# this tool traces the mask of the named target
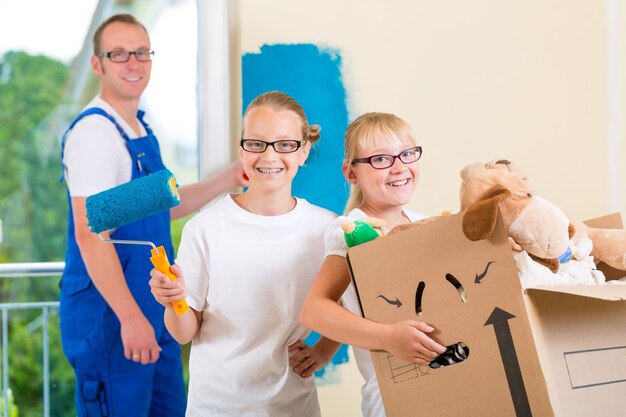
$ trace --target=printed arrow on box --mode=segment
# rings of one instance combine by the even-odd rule
[[[516,417],[533,417],[524,384],[509,325],[508,320],[517,317],[497,307],[496,306],[483,326],[493,325],[509,388],[515,411]]]

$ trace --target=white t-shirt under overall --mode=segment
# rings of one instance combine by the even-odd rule
[[[370,351],[352,346],[357,366],[365,381],[361,389],[362,397],[361,409],[364,417],[385,417],[386,415],[375,373],[374,367],[371,358]],[[344,234],[340,224],[348,219],[354,220],[361,219],[368,216],[362,210],[355,208],[348,213],[347,216],[340,216],[329,226],[325,234],[325,256],[335,255],[340,256],[345,258],[348,250],[345,240]],[[362,316],[359,301],[352,281],[342,296],[342,302],[345,308],[358,316]],[[415,213],[408,210],[403,211],[412,223],[427,217],[427,216]]]
[[[66,139],[64,154],[64,164],[66,168],[66,175],[65,179],[71,196],[89,196],[127,182],[131,180],[132,174],[132,161],[126,143],[113,123],[104,116],[95,114],[81,119],[74,127]],[[83,110],[94,107],[100,108],[115,118],[131,140],[138,137],[120,115],[106,102],[97,95]],[[141,137],[145,136],[146,132],[142,124],[138,121],[141,131]]]
[[[304,298],[324,259],[324,231],[336,215],[299,198],[295,208],[286,214],[275,216],[260,216],[244,210],[228,195],[194,217],[185,225],[177,259],[185,278],[187,301],[194,310],[204,312],[201,330],[192,341],[187,416],[256,416],[278,417],[285,416],[318,417],[320,413],[313,376],[303,379],[292,371],[288,363],[288,345],[306,337],[310,332],[299,323],[299,313]]]

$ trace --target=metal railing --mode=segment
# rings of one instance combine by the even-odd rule
[[[10,278],[29,277],[40,276],[61,275],[65,266],[64,262],[46,262],[42,263],[6,263],[0,264],[0,278]]]
[[[43,356],[43,407],[44,417],[50,417],[50,373],[49,350],[49,318],[51,310],[58,310],[59,301],[47,301],[45,302],[0,303],[0,309],[2,324],[1,344],[2,348],[2,358],[0,367],[2,378],[0,382],[0,389],[2,394],[3,406],[0,412],[0,416],[8,417],[10,412],[9,395],[9,339],[8,326],[9,312],[18,310],[35,309],[40,309],[42,313],[41,317]],[[0,278],[17,278],[61,275],[64,268],[64,262],[53,262],[49,263],[22,263],[0,264]]]

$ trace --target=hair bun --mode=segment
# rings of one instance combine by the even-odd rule
[[[321,129],[320,125],[316,124],[312,125],[308,125],[306,128],[306,135],[305,140],[310,141],[308,142],[315,143],[320,137],[320,133]]]

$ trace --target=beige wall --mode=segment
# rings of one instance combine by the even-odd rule
[[[286,43],[311,43],[339,50],[343,59],[343,69],[350,119],[366,111],[383,111],[396,113],[410,122],[417,132],[425,151],[422,163],[422,178],[411,207],[430,214],[458,208],[459,170],[468,163],[503,158],[516,162],[526,171],[538,192],[580,218],[594,217],[612,211],[620,211],[626,216],[626,145],[624,141],[624,102],[626,84],[622,76],[626,51],[626,0],[540,0],[522,1],[488,0],[479,2],[470,0],[433,1],[429,0],[332,0],[299,1],[288,0],[239,0],[236,7],[237,41],[242,53],[257,51],[263,44]],[[324,393],[323,401],[345,403],[346,396],[327,397]],[[614,62],[613,76],[609,77],[608,61]],[[607,5],[618,12],[607,18]],[[324,415],[349,415],[337,410]],[[352,395],[360,396],[356,387]]]
[[[237,10],[239,44],[243,53],[256,51],[263,44],[308,42],[339,49],[344,63],[343,74],[348,96],[350,117],[372,110],[394,112],[408,120],[415,127],[425,149],[422,165],[422,180],[411,206],[431,214],[458,208],[458,172],[465,164],[497,158],[508,158],[524,168],[540,193],[582,218],[600,215],[612,209],[626,213],[625,167],[626,151],[623,135],[618,134],[621,150],[615,160],[619,163],[615,189],[622,194],[617,206],[609,207],[607,152],[609,86],[607,78],[607,21],[604,2],[596,0],[475,1],[461,0],[443,2],[403,0],[330,0],[303,1],[283,0],[240,0]],[[616,4],[621,13],[617,19],[619,31],[625,20],[626,1],[606,0]],[[624,81],[611,87],[619,104],[624,99]],[[622,41],[613,56],[626,68],[622,59],[626,42]],[[618,128],[623,130],[624,108],[614,107],[618,112]]]

